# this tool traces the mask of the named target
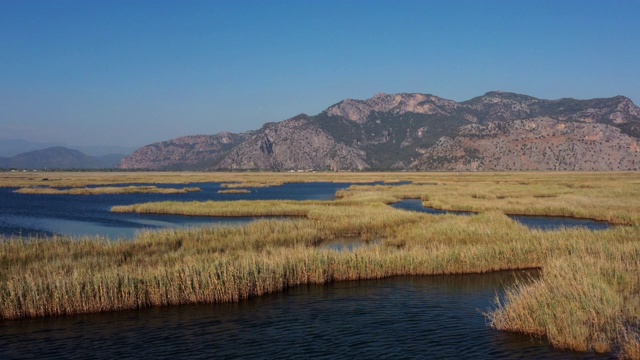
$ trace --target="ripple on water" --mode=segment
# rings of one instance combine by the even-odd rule
[[[326,285],[299,286],[286,291],[232,304],[191,305],[59,318],[0,322],[0,358],[182,358],[400,358],[549,359],[584,358],[581,354],[554,351],[544,342],[524,336],[490,330],[481,312],[488,309],[496,292],[513,281],[513,273],[504,273],[477,275],[416,277],[398,277],[376,280],[342,282]],[[591,353],[585,358],[596,358]]]

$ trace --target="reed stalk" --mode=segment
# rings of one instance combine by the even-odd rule
[[[554,347],[579,351],[609,352],[618,348],[626,357],[637,358],[638,331],[640,308],[640,243],[636,241],[586,241],[576,237],[570,246],[570,252],[550,254],[544,260],[542,277],[529,284],[519,284],[508,290],[504,296],[496,299],[496,309],[488,315],[493,328],[547,337]]]

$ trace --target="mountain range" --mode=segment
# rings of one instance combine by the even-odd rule
[[[123,159],[118,166],[122,169],[155,170],[386,170],[459,171],[524,170],[640,170],[640,109],[629,99],[622,96],[585,100],[570,99],[548,100],[507,92],[493,91],[467,101],[457,102],[432,95],[415,93],[379,94],[365,100],[346,99],[313,116],[301,114],[283,121],[267,123],[257,130],[237,134],[226,132],[213,135],[186,136],[144,146]]]
[[[116,168],[119,163],[125,155],[119,154],[113,154],[98,156],[89,156],[80,151],[60,146],[56,146],[43,149],[25,152],[9,157],[0,157],[0,168],[5,169],[37,170],[50,169],[99,169]]]

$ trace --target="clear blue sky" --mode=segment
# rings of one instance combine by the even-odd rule
[[[547,99],[571,97],[580,99],[624,95],[640,105],[640,1],[538,0],[480,1],[361,1],[297,0],[293,1],[91,0],[0,0],[0,138],[18,138],[83,145],[142,145],[190,134],[211,134],[223,131],[239,132],[259,128],[264,122],[279,121],[303,112],[312,115],[345,98],[366,99],[377,93],[420,92],[460,101],[494,90],[517,92]]]

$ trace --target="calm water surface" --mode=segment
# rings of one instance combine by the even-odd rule
[[[161,194],[94,195],[88,196],[66,195],[30,195],[13,193],[14,189],[0,188],[0,235],[40,235],[49,236],[55,234],[78,236],[105,236],[113,239],[122,238],[133,238],[135,232],[145,229],[157,229],[171,227],[188,227],[219,224],[245,224],[254,218],[226,218],[194,217],[163,215],[117,214],[109,212],[112,206],[157,201],[252,200],[329,200],[334,199],[336,191],[348,187],[350,184],[328,183],[288,184],[275,187],[252,189],[250,194],[217,194],[221,187],[218,182],[188,185],[201,188],[201,192],[168,195]],[[181,188],[186,185],[155,185],[166,188]]]
[[[491,308],[494,295],[514,280],[514,273],[501,272],[481,275],[406,277],[395,277],[379,280],[356,281],[298,287],[282,292],[233,304],[191,305],[45,319],[35,319],[0,322],[0,359],[30,358],[34,359],[81,358],[109,359],[120,358],[178,358],[221,359],[322,358],[326,359],[371,358],[470,359],[561,359],[606,358],[590,354],[556,351],[543,341],[525,336],[490,330],[481,312]]]

